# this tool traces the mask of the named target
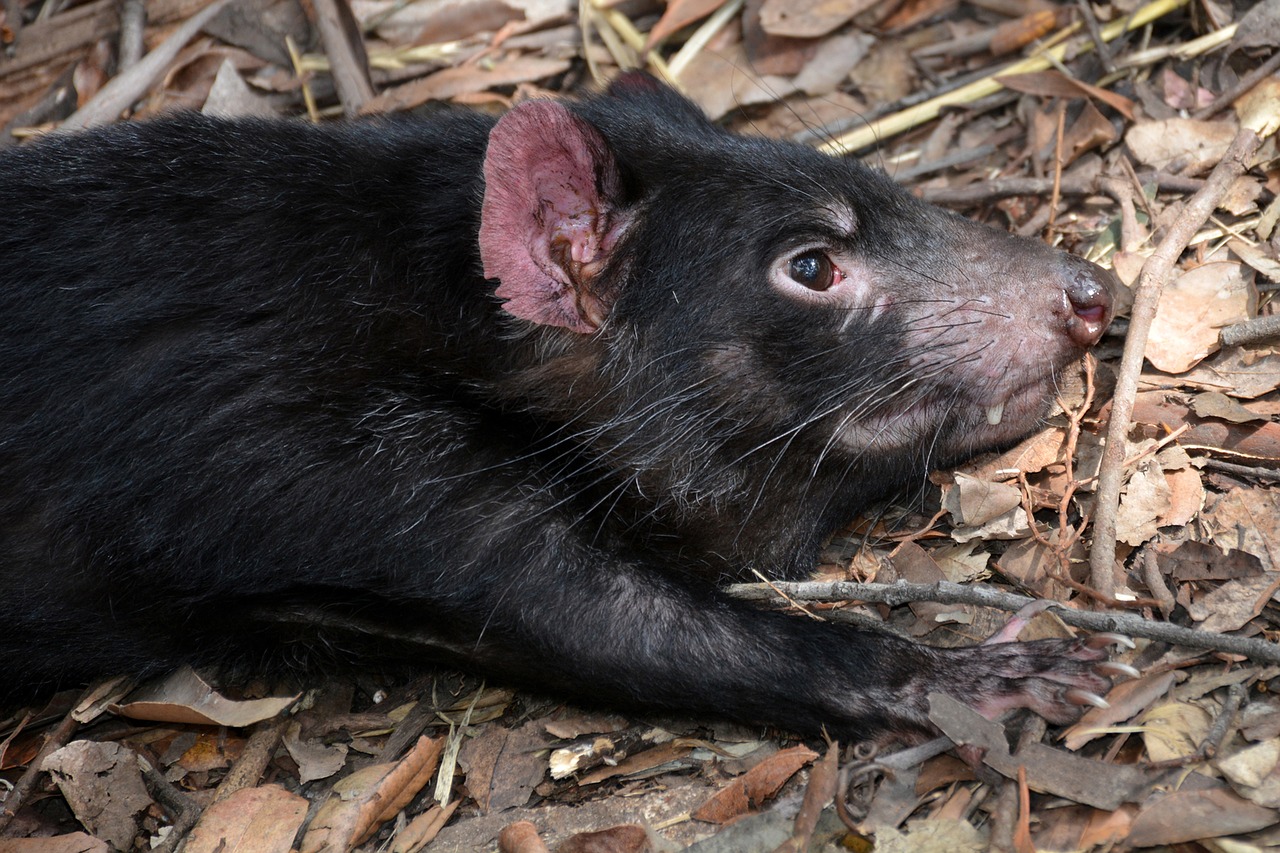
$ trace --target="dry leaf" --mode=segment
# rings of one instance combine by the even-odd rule
[[[1217,588],[1198,598],[1187,606],[1188,615],[1201,623],[1200,630],[1219,633],[1234,631],[1243,627],[1260,612],[1266,601],[1280,585],[1280,573],[1266,572],[1255,577],[1226,581]]]
[[[1203,121],[1186,118],[1172,118],[1161,121],[1149,121],[1133,125],[1125,135],[1125,142],[1139,162],[1163,170],[1168,169],[1175,160],[1193,160],[1212,163],[1219,162],[1237,133],[1233,122],[1219,121]]]
[[[0,838],[0,853],[107,853],[110,849],[106,842],[81,832],[47,837],[13,838]]]
[[[326,850],[347,850],[367,840],[381,824],[395,816],[431,779],[438,764],[445,739],[421,737],[413,748],[398,762],[373,765],[360,770],[334,784],[330,796],[319,808],[303,838],[300,847],[301,853],[319,853]]]
[[[1218,336],[1220,328],[1254,317],[1257,309],[1257,295],[1253,285],[1253,272],[1240,263],[1220,262],[1205,265],[1184,273],[1164,288],[1150,332],[1150,337],[1145,353],[1147,360],[1159,370],[1176,374],[1187,370],[1219,348]]]
[[[877,0],[765,0],[760,12],[760,20],[763,30],[771,35],[808,38],[815,38],[832,32],[858,14],[876,4]]]
[[[297,701],[298,696],[280,697],[242,701],[229,700],[218,693],[189,667],[183,667],[161,681],[147,685],[130,694],[123,704],[110,706],[113,712],[130,718],[151,721],[206,725],[220,725],[239,728],[248,726],[274,717]]]
[[[1241,750],[1233,755],[1218,760],[1215,764],[1239,794],[1255,804],[1271,808],[1280,807],[1280,739],[1275,738]]]
[[[1172,671],[1144,675],[1140,678],[1122,682],[1111,689],[1106,696],[1109,708],[1091,708],[1080,721],[1067,729],[1062,736],[1067,749],[1075,751],[1105,733],[1104,729],[1130,719],[1157,700],[1165,696],[1176,681],[1177,674]]]
[[[79,822],[96,837],[105,840],[113,849],[130,850],[138,833],[143,814],[153,803],[143,782],[137,755],[131,750],[117,743],[80,740],[58,749],[45,759],[42,769],[49,773]]]
[[[1240,834],[1274,826],[1280,819],[1280,814],[1244,800],[1224,788],[1202,790],[1182,790],[1169,793],[1145,806],[1135,818],[1127,844],[1137,847],[1151,847]]]
[[[1150,759],[1157,762],[1179,758],[1194,754],[1207,735],[1212,719],[1208,712],[1196,705],[1182,702],[1169,702],[1154,707],[1141,718],[1143,739]]]
[[[819,754],[803,746],[795,746],[775,753],[758,764],[746,773],[732,780],[720,791],[695,811],[692,816],[698,820],[722,824],[751,811],[773,796],[797,771],[817,758]]]
[[[659,42],[683,28],[706,17],[724,5],[727,0],[671,0],[659,20],[652,26],[645,44],[645,50],[650,50]]]
[[[577,833],[557,846],[556,853],[646,853],[653,850],[648,834],[643,827],[633,824],[627,824],[596,831]]]
[[[276,785],[263,786],[238,790],[225,799],[214,803],[205,810],[183,845],[184,853],[289,853],[296,834],[307,814],[309,801]]]
[[[299,780],[301,784],[332,776],[345,765],[348,749],[346,744],[338,743],[326,745],[314,739],[300,740],[301,725],[295,721],[289,724],[282,738],[283,745],[299,767]]]
[[[1122,496],[1116,523],[1118,541],[1134,546],[1141,545],[1156,534],[1159,520],[1166,514],[1171,506],[1169,491],[1162,468],[1155,459],[1149,459],[1139,465],[1130,478]]]

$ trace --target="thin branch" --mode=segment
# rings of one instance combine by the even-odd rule
[[[1125,348],[1117,379],[1096,496],[1093,545],[1090,556],[1091,585],[1107,597],[1113,597],[1115,589],[1114,573],[1119,495],[1124,471],[1125,440],[1129,429],[1146,343],[1164,283],[1169,279],[1181,254],[1214,210],[1234,180],[1245,172],[1262,139],[1252,130],[1242,127],[1200,191],[1191,198],[1154,253],[1145,263],[1138,281]]]
[[[887,584],[845,582],[775,582],[775,586],[794,600],[822,602],[861,601],[896,606],[911,602],[927,601],[948,604],[966,604],[992,607],[1014,613],[1037,599],[1002,591],[984,584],[959,584],[943,581],[936,584],[914,584],[902,582]],[[1150,620],[1132,614],[1102,613],[1058,607],[1054,612],[1065,624],[1096,632],[1114,632],[1194,648],[1240,655],[1261,663],[1280,664],[1280,645],[1270,641],[1202,631]],[[780,601],[770,587],[759,584],[737,584],[727,588],[730,594],[740,599]]]

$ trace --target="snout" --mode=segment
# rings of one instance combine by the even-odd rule
[[[1064,272],[1063,303],[1066,314],[1066,334],[1075,345],[1083,349],[1094,346],[1100,339],[1112,319],[1113,305],[1113,294],[1119,283],[1111,272],[1079,257],[1064,255],[1062,260],[1066,268]]]

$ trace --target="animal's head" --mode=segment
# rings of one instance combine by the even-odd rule
[[[559,331],[548,355],[570,353],[610,380],[592,393],[617,397],[607,410],[611,447],[639,447],[631,464],[639,471],[656,441],[680,439],[708,458],[817,468],[822,459],[895,477],[1012,441],[1027,433],[1044,413],[1058,371],[1098,340],[1110,318],[1109,274],[1084,261],[927,206],[862,164],[830,158],[802,145],[730,134],[707,121],[690,102],[644,75],[628,75],[604,94],[575,105],[551,101],[528,101],[509,112],[491,132],[486,160],[480,249],[485,271],[509,315]]]

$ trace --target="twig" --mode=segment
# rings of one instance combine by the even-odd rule
[[[1262,65],[1245,75],[1234,85],[1225,90],[1209,105],[1193,113],[1193,118],[1202,120],[1209,118],[1232,104],[1264,79],[1280,69],[1280,50],[1276,50]]]
[[[1167,617],[1177,604],[1173,595],[1164,582],[1154,548],[1148,542],[1142,549],[1138,558],[1138,564],[1141,569],[1143,577],[1151,594],[1158,601],[1161,612]]]
[[[170,831],[163,841],[153,848],[151,853],[172,853],[187,835],[200,817],[202,810],[189,795],[176,788],[142,755],[138,754],[138,763],[142,772],[143,780],[151,796],[171,814]]]
[[[191,39],[215,16],[226,6],[229,0],[215,0],[211,4],[189,19],[142,59],[127,70],[119,74],[102,87],[94,97],[61,125],[63,129],[82,129],[115,121],[159,79],[172,61]]]
[[[1225,327],[1220,332],[1220,342],[1223,347],[1263,342],[1267,342],[1280,337],[1280,315],[1271,315],[1248,320]]]
[[[1145,263],[1139,278],[1121,365],[1118,372],[1103,458],[1097,485],[1093,545],[1090,556],[1091,586],[1108,597],[1114,597],[1115,585],[1114,571],[1119,494],[1124,471],[1123,458],[1145,347],[1164,282],[1169,278],[1182,252],[1211,214],[1233,181],[1242,174],[1261,143],[1261,137],[1248,127],[1242,127],[1200,191],[1191,198],[1154,253]]]
[[[1042,178],[1021,177],[997,179],[961,187],[929,188],[920,193],[921,198],[931,203],[942,205],[964,205],[984,203],[1014,196],[1045,195],[1053,191],[1053,178]],[[1160,173],[1146,173],[1141,176],[1145,180],[1154,180],[1162,191],[1179,193],[1196,192],[1204,186],[1205,181]],[[1083,178],[1067,175],[1061,180],[1060,191],[1062,195],[1087,195],[1107,192],[1107,185],[1100,180]]]
[[[0,834],[4,830],[33,789],[43,770],[43,765],[48,756],[66,744],[79,725],[73,716],[74,710],[66,714],[50,734],[36,756],[32,759],[0,808]]]
[[[884,584],[837,581],[833,582],[779,582],[774,584],[792,599],[819,602],[858,601],[881,603],[891,606],[912,602],[928,601],[946,604],[971,604],[1016,612],[1036,599],[999,590],[984,584],[960,584],[944,581],[933,584],[913,584],[903,582]],[[1096,632],[1114,632],[1194,648],[1240,655],[1262,663],[1280,664],[1280,644],[1264,640],[1202,631],[1150,620],[1131,614],[1082,611],[1061,607],[1054,612],[1065,624]],[[727,588],[730,595],[747,600],[776,600],[770,587],[758,584],[736,584]]]
[[[145,46],[144,37],[146,18],[145,0],[122,0],[120,8],[120,29],[118,42],[119,70],[123,71],[137,64],[142,58]]]
[[[945,107],[968,103],[1004,89],[997,77],[1035,72],[1050,67],[1052,59],[1060,61],[1066,56],[1070,45],[1060,44],[1046,52],[998,69],[973,83],[889,116],[832,140],[820,147],[826,154],[845,155],[917,126],[936,117]],[[1137,29],[1186,4],[1187,0],[1153,0],[1134,13],[1107,25],[1102,31],[1102,38],[1107,41],[1113,40],[1129,30]],[[1079,46],[1081,52],[1092,48],[1092,43],[1087,42]]]
[[[346,0],[313,0],[317,24],[330,65],[332,78],[345,115],[349,118],[358,114],[361,107],[376,95],[370,76],[368,59],[360,29]]]
[[[281,741],[284,730],[290,718],[284,714],[275,719],[262,722],[254,730],[250,736],[240,757],[233,765],[217,788],[214,797],[214,802],[221,802],[240,789],[256,785],[269,763]]]

